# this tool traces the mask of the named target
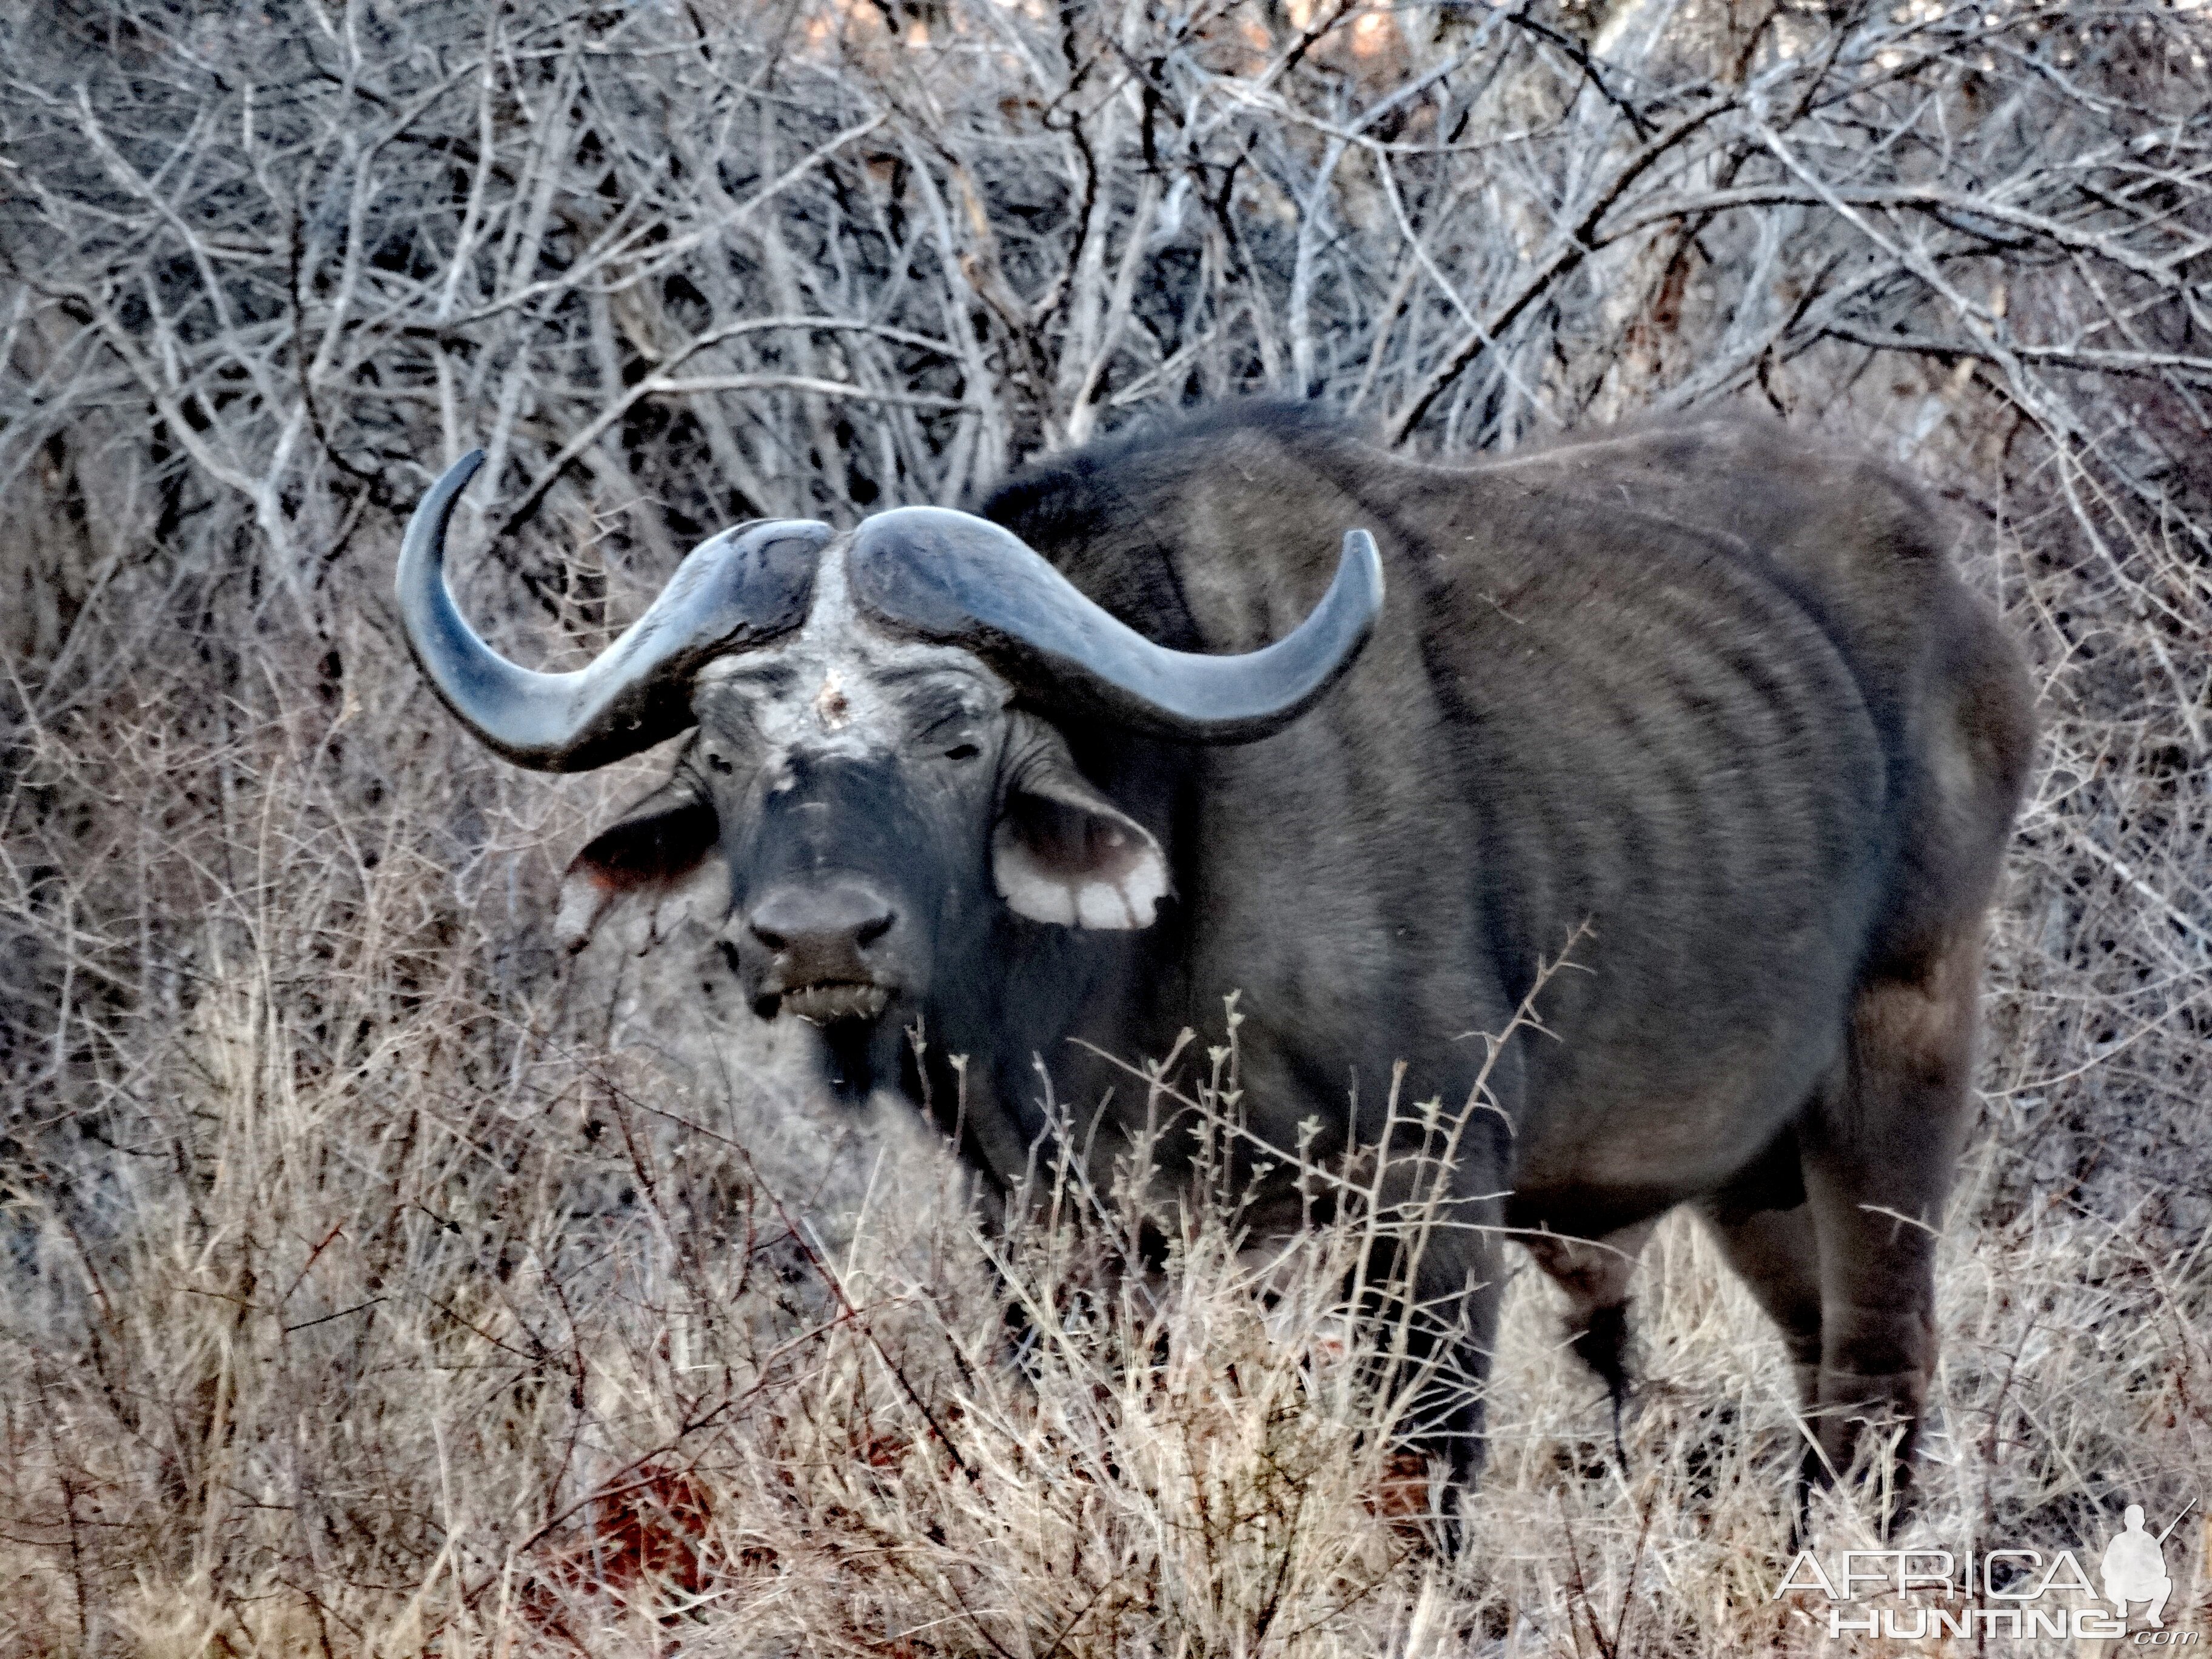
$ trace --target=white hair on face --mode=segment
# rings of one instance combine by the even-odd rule
[[[764,686],[746,692],[746,702],[761,735],[775,750],[799,748],[814,754],[879,754],[896,747],[905,733],[896,692],[884,689],[886,674],[938,671],[975,682],[976,714],[982,714],[1011,701],[1012,689],[975,653],[960,647],[896,639],[877,626],[854,605],[845,568],[846,536],[833,542],[821,555],[807,618],[798,632],[760,648],[718,659],[702,668],[697,684],[703,688],[753,676],[766,664],[785,668],[784,685],[772,691]]]
[[[937,673],[961,681],[958,696],[980,720],[1007,708],[1012,688],[973,653],[963,647],[897,639],[874,624],[854,605],[844,567],[844,538],[823,550],[806,622],[794,635],[757,650],[718,659],[701,671],[702,689],[732,685],[765,746],[763,787],[771,796],[793,787],[795,757],[882,756],[912,740],[899,682]],[[1012,819],[1001,819],[992,833],[992,863],[997,891],[1011,909],[1036,921],[1085,929],[1134,930],[1150,927],[1171,886],[1164,854],[1148,830],[1087,791],[1070,796],[1048,787],[1043,795],[1089,820],[1082,858],[1072,862],[1031,844]]]
[[[1095,868],[1073,871],[1055,870],[1036,854],[1011,821],[1002,821],[994,831],[993,843],[994,885],[1011,909],[1030,919],[1054,925],[1105,930],[1135,930],[1150,927],[1170,888],[1165,859],[1154,839],[1139,828],[1133,841],[1117,825],[1107,830],[1109,844],[1124,849],[1110,875]]]

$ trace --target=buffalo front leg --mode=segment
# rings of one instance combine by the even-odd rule
[[[1453,1485],[1462,1491],[1471,1488],[1484,1459],[1485,1401],[1496,1333],[1499,1271],[1493,1240],[1472,1226],[1495,1229],[1495,1217],[1468,1225],[1471,1231],[1456,1237],[1429,1240],[1389,1317],[1405,1323],[1392,1348],[1402,1347],[1409,1363],[1399,1375],[1410,1388],[1409,1438],[1448,1465]]]
[[[1869,975],[1856,993],[1839,1085],[1822,1091],[1802,1130],[1802,1172],[1820,1255],[1820,1349],[1814,1408],[1817,1474],[1836,1480],[1865,1457],[1874,1479],[1893,1474],[1891,1515],[1901,1514],[1918,1425],[1924,1411],[1936,1352],[1934,1263],[1942,1212],[1966,1125],[1979,959],[1978,936],[1954,938],[1905,971]]]
[[[1376,1375],[1381,1394],[1393,1407],[1397,1439],[1414,1458],[1429,1462],[1431,1513],[1437,1527],[1432,1539],[1446,1556],[1456,1554],[1464,1536],[1464,1512],[1484,1461],[1486,1392],[1495,1341],[1500,1289],[1496,1237],[1499,1218],[1494,1200],[1455,1200],[1439,1206],[1399,1249],[1370,1294],[1380,1360]]]

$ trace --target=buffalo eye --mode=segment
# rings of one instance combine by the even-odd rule
[[[963,761],[975,757],[981,752],[979,746],[972,742],[961,742],[945,751],[945,758],[955,761]]]
[[[728,775],[733,769],[729,760],[719,752],[709,750],[705,757],[707,763],[711,769],[719,774]]]

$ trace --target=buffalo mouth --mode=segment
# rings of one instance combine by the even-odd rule
[[[871,1023],[883,1016],[892,995],[890,988],[872,981],[825,981],[790,988],[769,1000],[776,1008],[810,1024],[823,1027],[851,1022]]]

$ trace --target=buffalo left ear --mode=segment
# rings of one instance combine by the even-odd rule
[[[1098,929],[1140,929],[1152,924],[1158,904],[1170,890],[1167,860],[1154,836],[1097,791],[1075,769],[1061,739],[1047,727],[1018,765],[992,839],[993,867],[996,889],[1011,909],[1030,919],[1064,926]]]
[[[594,838],[579,853],[564,874],[553,929],[562,949],[573,954],[587,944],[595,928],[617,901],[633,893],[665,891],[696,869],[717,842],[718,821],[713,807],[690,784],[678,778],[638,801],[618,823]]]

